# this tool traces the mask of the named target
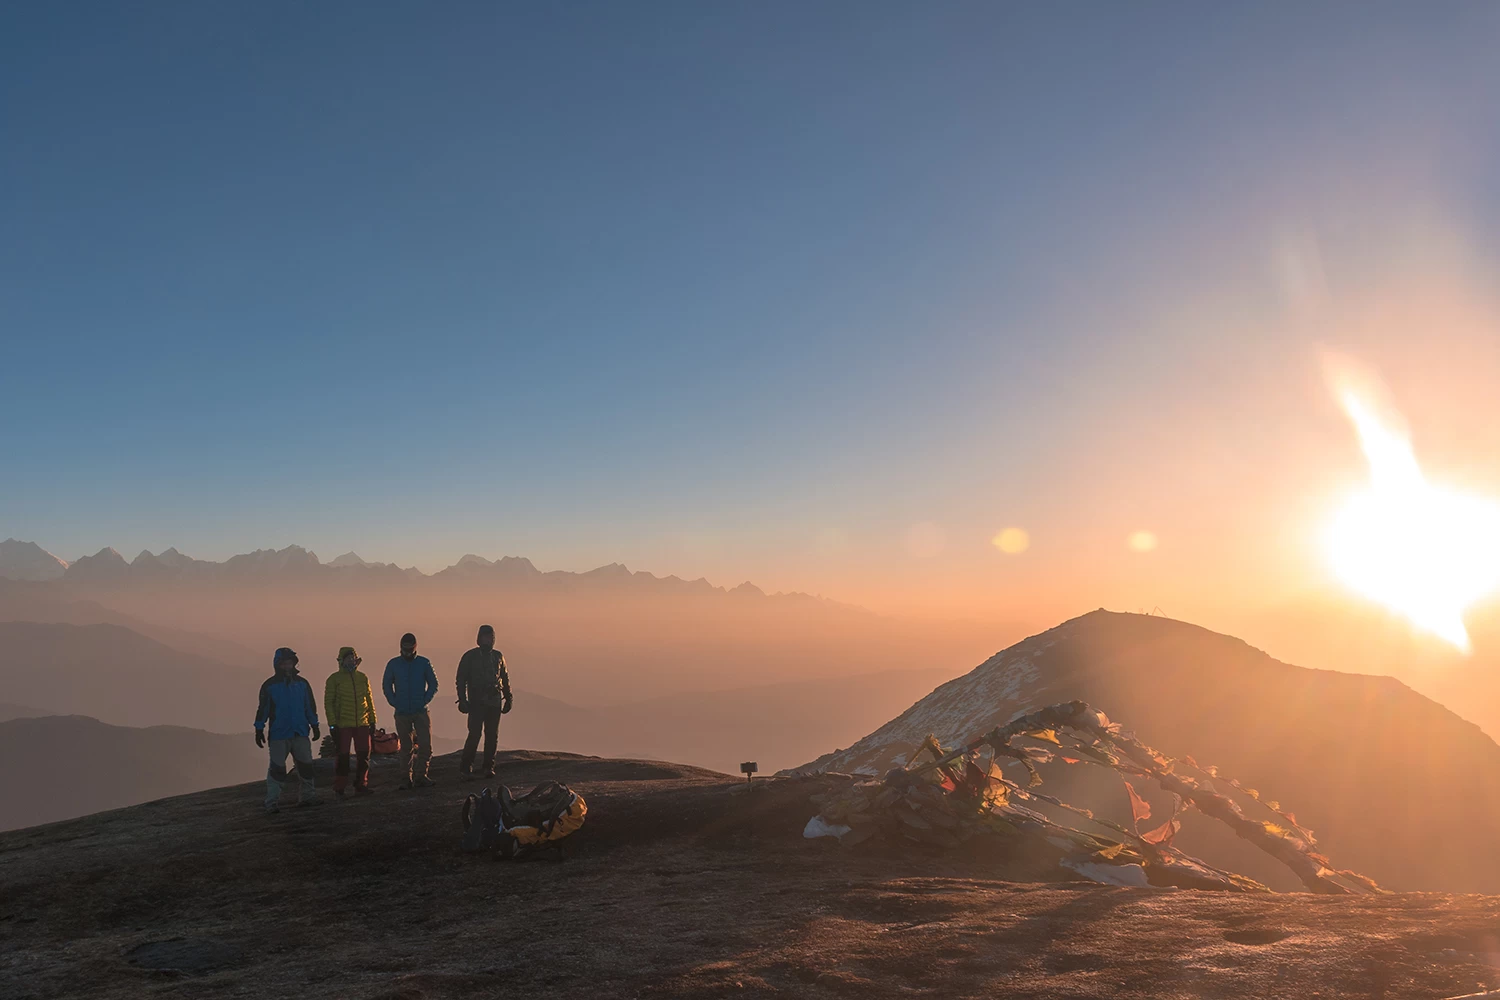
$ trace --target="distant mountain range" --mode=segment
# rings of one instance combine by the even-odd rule
[[[264,778],[267,756],[248,736],[220,735],[179,726],[133,728],[110,725],[84,716],[44,716],[0,721],[0,755],[14,764],[0,773],[0,798],[6,805],[0,812],[0,830],[17,828],[89,814],[165,797]]]
[[[9,537],[0,544],[0,578],[22,581],[48,581],[60,579],[68,568],[68,563],[58,558],[33,542],[24,542]]]
[[[450,680],[461,653],[471,647],[479,623],[493,624],[516,686],[587,708],[622,705],[686,691],[732,690],[751,686],[917,670],[952,671],[994,649],[995,625],[971,621],[937,622],[878,613],[805,594],[768,594],[749,582],[733,587],[642,572],[614,563],[587,572],[543,571],[525,558],[488,559],[471,553],[444,570],[429,575],[345,553],[328,564],[301,546],[247,553],[219,562],[191,558],[172,548],[127,560],[112,548],[75,560],[53,581],[0,580],[0,621],[119,625],[181,651],[258,673],[268,670],[272,650],[285,645],[299,650],[310,676],[321,677],[338,648],[352,644],[374,665],[395,654],[400,635],[415,632],[422,650]],[[58,709],[94,712],[46,700]]]
[[[468,553],[451,566],[432,574],[394,564],[367,561],[351,550],[324,564],[315,553],[295,544],[278,550],[260,549],[216,562],[189,557],[173,547],[156,554],[144,550],[129,560],[111,546],[67,563],[33,543],[10,539],[0,545],[0,578],[30,581],[53,581],[96,588],[133,584],[281,581],[296,580],[329,583],[397,583],[408,580],[521,587],[534,590],[630,590],[684,594],[728,594],[740,597],[763,598],[769,596],[748,581],[732,588],[716,587],[703,578],[692,580],[632,571],[617,562],[585,572],[541,571],[527,558],[506,556],[494,561]],[[774,597],[813,600],[806,594],[778,594]]]
[[[1235,638],[1171,619],[1100,611],[1082,616],[1010,647],[935,691],[849,747],[826,754],[800,769],[881,773],[908,761],[929,732],[950,746],[977,736],[1027,710],[1076,698],[1086,701],[1154,747],[1177,758],[1191,756],[1286,806],[1314,831],[1336,864],[1362,871],[1389,888],[1500,892],[1500,859],[1492,847],[1500,836],[1500,747],[1478,727],[1392,678],[1305,668],[1281,662]],[[1077,783],[1129,810],[1118,778],[1095,769],[1056,764],[1044,792]],[[1101,809],[1097,799],[1068,793],[1063,799]],[[1260,878],[1263,873],[1240,858],[1231,866]]]

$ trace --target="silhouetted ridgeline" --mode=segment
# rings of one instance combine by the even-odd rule
[[[13,764],[0,771],[0,829],[12,829],[95,813],[154,799],[253,780],[265,775],[266,755],[248,738],[210,733],[180,726],[132,728],[109,725],[92,718],[74,715],[10,719],[0,723],[0,755]]]
[[[659,577],[614,563],[585,572],[541,571],[527,558],[506,556],[493,561],[469,553],[455,564],[430,575],[389,563],[367,562],[351,551],[324,564],[315,553],[295,544],[279,550],[263,549],[234,556],[222,562],[194,559],[171,547],[158,555],[145,550],[129,561],[112,547],[64,564],[31,543],[14,543],[31,546],[40,557],[28,551],[23,560],[18,553],[16,574],[7,571],[8,564],[0,560],[0,575],[18,579],[60,579],[69,584],[93,588],[183,582],[273,582],[284,585],[300,583],[352,585],[441,584],[551,592],[594,591],[690,595],[732,595],[736,597],[818,601],[807,594],[768,594],[748,582],[733,588],[716,587],[705,579],[685,580],[675,576]],[[20,576],[20,568],[48,558],[63,567],[60,572]]]

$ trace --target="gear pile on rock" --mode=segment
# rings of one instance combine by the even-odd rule
[[[399,738],[396,734],[387,732],[384,728],[379,728],[371,737],[371,756],[389,756],[396,755],[400,749]],[[331,732],[324,736],[319,745],[319,757],[324,758],[332,758],[337,756],[337,747],[335,737]]]
[[[813,799],[820,810],[804,830],[807,837],[836,837],[843,845],[875,841],[955,848],[967,844],[987,844],[1055,870],[1059,866],[1091,880],[1113,884],[1162,885],[1240,891],[1270,891],[1256,880],[1214,867],[1172,846],[1183,810],[1194,809],[1221,822],[1289,868],[1310,891],[1322,893],[1373,893],[1382,891],[1370,878],[1336,868],[1315,849],[1315,839],[1280,803],[1260,800],[1258,792],[1188,758],[1173,759],[1140,742],[1087,703],[1075,700],[1026,713],[956,749],[944,749],[930,735],[909,763],[875,780],[846,775],[838,785]],[[1120,775],[1130,798],[1135,824],[1151,814],[1134,782],[1152,781],[1172,796],[1172,816],[1153,830],[1138,832],[1036,790],[1042,781],[1036,765],[1056,761],[1109,768]],[[1232,786],[1268,813],[1265,820],[1251,819],[1237,801],[1217,790],[1216,781]],[[1053,821],[1037,807],[1044,803],[1098,830],[1094,833]],[[1021,763],[1030,778],[1025,786],[1004,777],[1000,765],[1009,759]]]

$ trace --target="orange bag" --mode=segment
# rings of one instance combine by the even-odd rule
[[[399,737],[395,734],[389,733],[381,727],[372,735],[371,742],[372,754],[395,754],[399,752],[400,746]]]

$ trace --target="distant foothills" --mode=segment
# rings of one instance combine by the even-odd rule
[[[494,561],[468,553],[451,566],[432,574],[390,563],[366,561],[351,550],[324,564],[315,553],[295,544],[278,550],[260,549],[217,562],[189,557],[173,547],[157,554],[144,550],[129,561],[111,546],[69,562],[32,542],[9,538],[0,543],[0,578],[19,581],[81,583],[93,586],[163,582],[229,582],[295,578],[333,583],[348,581],[396,583],[405,580],[471,582],[482,581],[490,585],[510,583],[532,589],[631,589],[680,594],[726,595],[838,603],[799,592],[769,594],[748,581],[731,588],[715,586],[703,578],[688,581],[674,575],[660,577],[613,563],[585,572],[541,571],[528,558],[507,556]]]

